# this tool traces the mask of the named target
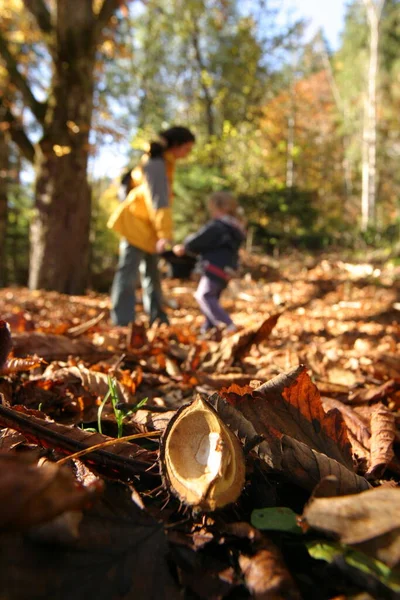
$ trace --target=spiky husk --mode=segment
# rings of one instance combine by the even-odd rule
[[[238,439],[224,423],[210,404],[198,396],[193,403],[180,409],[170,421],[162,439],[160,461],[165,483],[184,504],[199,508],[205,511],[213,511],[237,500],[243,488],[245,480],[245,462],[242,448]]]

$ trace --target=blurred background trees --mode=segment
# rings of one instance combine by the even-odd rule
[[[400,180],[398,165],[400,150],[399,104],[400,100],[400,0],[381,1],[373,127],[376,135],[371,137],[371,120],[368,127],[366,107],[371,93],[371,27],[365,0],[349,1],[341,43],[333,53],[321,34],[305,42],[303,23],[281,18],[261,0],[171,0],[75,2],[86,6],[91,42],[82,43],[80,12],[75,12],[76,41],[63,54],[53,35],[64,0],[0,0],[0,272],[1,284],[25,284],[30,270],[30,285],[70,292],[82,291],[88,284],[107,291],[115,264],[117,241],[104,225],[115,204],[117,171],[113,182],[90,168],[106,147],[117,144],[126,150],[126,167],[136,164],[148,139],[162,128],[178,122],[194,129],[199,140],[189,161],[179,167],[175,192],[177,240],[205,220],[205,200],[210,191],[229,188],[238,195],[245,210],[253,243],[263,252],[294,247],[316,249],[331,245],[351,247],[368,243],[390,250],[398,243]],[[65,88],[57,102],[65,105],[55,127],[54,91],[61,72],[81,73],[82,53],[90,55],[83,89]],[[375,164],[369,172],[369,198],[373,189],[375,208],[362,220],[363,171],[365,196],[366,135],[375,148]],[[82,130],[79,93],[90,99]],[[29,225],[33,226],[30,266],[28,236]],[[68,218],[76,214],[74,235]],[[46,143],[52,150],[50,156],[42,151]],[[32,162],[37,166],[34,172],[26,165]],[[45,196],[51,199],[49,206],[41,201]]]

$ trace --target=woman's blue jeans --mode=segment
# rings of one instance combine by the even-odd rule
[[[114,324],[124,326],[135,320],[136,289],[140,273],[142,285],[144,311],[149,315],[150,324],[158,319],[162,322],[168,322],[168,318],[162,307],[162,294],[157,255],[147,253],[129,244],[127,240],[123,239],[120,244],[120,251],[118,267],[113,281],[111,293],[111,317]]]

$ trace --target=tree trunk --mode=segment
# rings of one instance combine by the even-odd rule
[[[338,87],[336,81],[331,62],[322,33],[320,33],[319,39],[322,59],[328,78],[334,100],[337,108],[342,118],[346,131],[349,123],[348,110],[343,100]],[[343,168],[344,190],[347,203],[352,196],[353,188],[351,166],[348,156],[349,142],[348,137],[345,133],[342,138],[343,149],[342,170]]]
[[[0,286],[4,286],[6,282],[5,253],[6,232],[7,228],[8,200],[8,187],[10,163],[9,158],[9,143],[5,133],[0,129],[0,200]]]
[[[373,0],[364,0],[370,27],[370,47],[367,94],[365,99],[362,155],[362,200],[361,198],[362,210],[361,227],[364,232],[375,220],[376,188],[376,171],[377,113],[377,101],[376,94],[378,66],[379,23],[381,13],[385,0],[377,0],[374,4]]]
[[[193,18],[192,27],[192,41],[199,70],[200,84],[204,94],[205,112],[208,137],[211,138],[216,134],[215,125],[214,110],[212,92],[205,78],[205,73],[207,72],[200,49],[200,33],[198,24],[195,18]]]
[[[291,104],[291,113],[288,118],[287,148],[286,171],[286,186],[287,190],[292,190],[294,183],[294,159],[293,157],[294,145],[295,125],[294,108],[292,101]]]
[[[31,252],[29,285],[31,289],[46,289],[72,294],[83,293],[87,282],[91,196],[87,178],[87,169],[89,150],[89,132],[91,128],[94,80],[95,45],[92,40],[93,16],[90,2],[84,0],[78,5],[74,2],[74,11],[68,10],[68,0],[60,0],[58,5],[57,23],[58,43],[54,74],[43,136],[37,158],[37,174],[35,196],[36,213],[31,226]]]

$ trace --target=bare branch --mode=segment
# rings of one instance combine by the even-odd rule
[[[96,27],[95,41],[97,42],[101,34],[102,29],[107,25],[111,18],[115,13],[121,3],[120,0],[104,0],[101,9],[97,18]]]
[[[17,88],[21,93],[26,104],[31,110],[37,120],[41,123],[43,122],[46,109],[46,105],[38,101],[34,96],[24,76],[20,73],[16,59],[9,49],[6,41],[0,32],[0,55],[4,60],[5,64],[10,80]]]
[[[28,137],[20,120],[15,117],[7,106],[3,102],[0,95],[0,127],[9,133],[12,140],[18,147],[21,153],[29,162],[34,163],[35,155],[35,150],[34,146]]]
[[[51,21],[51,15],[46,5],[43,0],[23,0],[25,6],[30,13],[34,16],[37,23],[42,32],[47,35],[51,33],[53,29]]]

